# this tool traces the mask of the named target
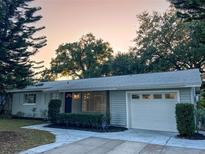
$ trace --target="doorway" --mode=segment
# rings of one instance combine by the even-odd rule
[[[72,109],[72,93],[70,92],[66,92],[65,95],[65,113],[71,113]]]

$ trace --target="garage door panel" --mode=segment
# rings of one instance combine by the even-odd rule
[[[131,128],[145,129],[156,130],[168,131],[172,131],[176,132],[177,131],[176,129],[175,110],[175,106],[177,102],[175,101],[168,101],[164,100],[156,101],[147,100],[149,101],[134,100],[130,98],[129,106],[130,114],[130,124]]]

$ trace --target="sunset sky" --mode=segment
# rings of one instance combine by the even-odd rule
[[[38,61],[43,60],[45,61],[45,66],[48,67],[52,57],[55,57],[55,51],[59,45],[63,43],[76,41],[84,34],[91,32],[97,37],[109,42],[117,54],[118,51],[127,52],[130,46],[134,45],[132,41],[135,38],[138,25],[136,15],[144,11],[150,11],[148,12],[156,11],[163,12],[168,9],[170,4],[165,0],[35,0],[34,5],[43,7],[39,13],[44,17],[37,25],[47,26],[45,30],[39,33],[47,36],[48,41],[48,45],[40,50],[40,52],[33,58]]]

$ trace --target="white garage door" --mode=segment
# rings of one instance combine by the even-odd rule
[[[169,131],[175,132],[177,131],[176,127],[175,112],[175,106],[178,101],[178,97],[179,97],[177,92],[143,92],[139,93],[131,93],[130,96],[129,106],[130,126],[131,128],[144,129],[152,130]]]

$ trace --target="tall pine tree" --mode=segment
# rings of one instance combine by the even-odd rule
[[[177,13],[178,17],[182,18],[183,19],[187,22],[196,22],[199,26],[196,28],[199,29],[201,31],[201,35],[199,37],[200,42],[203,44],[205,44],[205,0],[169,0],[175,7],[177,9]]]
[[[46,36],[41,36],[39,37],[35,34],[46,27],[37,27],[33,25],[43,17],[35,14],[42,8],[38,7],[33,7],[28,4],[34,0],[0,0],[0,93],[4,93],[6,89],[15,88],[22,88],[31,83],[32,78],[35,74],[32,68],[35,64],[35,62],[31,60],[31,56],[37,53],[40,48],[46,45]]]
[[[173,5],[174,3],[174,5],[178,11],[178,14],[179,16],[188,20],[201,20],[205,19],[205,0],[169,0]]]

